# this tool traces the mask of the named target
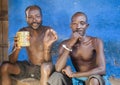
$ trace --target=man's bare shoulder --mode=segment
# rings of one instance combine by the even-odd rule
[[[87,36],[88,37],[96,42],[96,41],[99,42],[103,42],[102,39],[98,38],[99,37]]]
[[[24,27],[20,29],[18,30],[20,31],[29,31],[31,29],[28,27]]]
[[[93,44],[98,47],[98,46],[103,45],[103,43],[102,39],[101,39],[97,37],[92,37],[90,36],[89,35],[90,39],[92,39]]]

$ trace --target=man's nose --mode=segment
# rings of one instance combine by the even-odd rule
[[[36,17],[33,17],[33,22],[36,22],[37,21]]]
[[[81,24],[77,24],[77,28],[81,28]]]

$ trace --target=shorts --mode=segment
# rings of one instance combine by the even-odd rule
[[[40,72],[40,66],[31,64],[30,62],[26,61],[17,61],[16,63],[19,67],[20,69],[20,73],[18,75],[12,74],[10,75],[13,77],[19,79],[27,78],[31,78],[40,79],[40,75],[41,77]]]
[[[59,72],[55,72],[49,77],[48,81],[48,85],[72,85],[72,79],[65,75]]]
[[[73,78],[72,77],[73,85],[79,84],[77,83],[82,84],[80,83],[87,85],[89,85],[89,82],[91,78],[95,78],[99,81],[100,85],[105,85],[105,82],[102,76],[98,75],[92,75],[88,77]]]

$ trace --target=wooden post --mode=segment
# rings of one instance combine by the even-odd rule
[[[0,63],[3,61],[8,60],[8,0],[0,0]]]

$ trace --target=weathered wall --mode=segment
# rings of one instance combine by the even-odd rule
[[[26,7],[33,4],[38,5],[42,8],[43,16],[43,24],[46,25],[53,27],[56,32],[58,33],[59,39],[56,45],[62,40],[63,40],[69,37],[71,32],[69,24],[70,23],[70,19],[73,14],[78,11],[81,11],[86,13],[88,17],[88,22],[90,25],[88,30],[87,33],[88,34],[92,36],[96,36],[102,39],[103,40],[105,45],[104,44],[106,58],[107,66],[107,75],[111,76],[120,77],[120,39],[119,41],[120,33],[120,28],[119,30],[120,24],[120,0],[9,0],[9,39],[10,45],[9,52],[11,51],[11,47],[13,44],[13,37],[14,37],[16,32],[22,27],[26,26],[27,25],[25,19],[25,14],[24,12]],[[21,51],[21,53],[19,59],[20,60],[26,59],[26,53]],[[53,58],[56,59],[55,55]],[[58,46],[54,47],[56,49],[57,47]],[[23,51],[25,51],[24,48]]]

